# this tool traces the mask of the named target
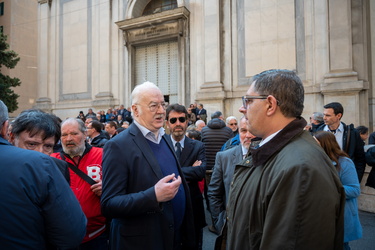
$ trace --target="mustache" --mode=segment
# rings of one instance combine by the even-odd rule
[[[76,142],[70,141],[66,143],[67,146],[71,145],[75,146],[78,144],[74,143]]]

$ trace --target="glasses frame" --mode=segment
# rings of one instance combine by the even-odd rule
[[[167,104],[164,102],[156,103],[158,102],[152,102],[148,105],[144,105],[137,103],[137,105],[144,106],[148,107],[151,113],[152,112],[156,112],[159,108],[160,106],[164,109],[162,110],[166,110],[167,108]],[[156,105],[155,107],[152,105]]]
[[[242,96],[242,104],[245,109],[247,109],[248,103],[250,100],[257,99],[267,99],[268,97],[268,95],[264,95],[254,96],[244,95],[246,96]]]
[[[177,120],[181,123],[185,123],[187,121],[186,117],[174,117],[169,119],[169,123],[174,124],[178,121]],[[172,119],[177,119],[173,122],[172,123]],[[184,121],[181,121],[182,120]]]

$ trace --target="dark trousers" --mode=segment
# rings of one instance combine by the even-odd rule
[[[87,242],[81,244],[76,250],[108,250],[109,248],[108,242],[109,238],[109,236],[107,230],[104,232],[99,236]]]

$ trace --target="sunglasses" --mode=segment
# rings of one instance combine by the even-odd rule
[[[231,123],[229,124],[230,126],[237,125],[237,123]]]
[[[179,117],[177,118],[171,118],[169,121],[172,125],[173,124],[177,122],[177,119],[179,120],[179,122],[183,123],[187,120],[186,119],[185,117]]]

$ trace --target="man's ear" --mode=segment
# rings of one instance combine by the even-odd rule
[[[270,95],[269,95],[266,100],[268,105],[267,111],[267,115],[271,115],[275,113],[277,109],[278,103],[277,104],[277,100],[274,96]]]
[[[338,116],[339,120],[341,120],[343,114],[341,113],[340,113],[336,116]]]
[[[137,105],[135,104],[133,104],[131,109],[132,111],[133,114],[134,112],[134,116],[137,117],[139,112],[138,109]]]
[[[8,132],[9,122],[8,120],[4,122],[3,125],[3,126],[0,132],[0,135],[7,140],[9,140],[8,136]]]

